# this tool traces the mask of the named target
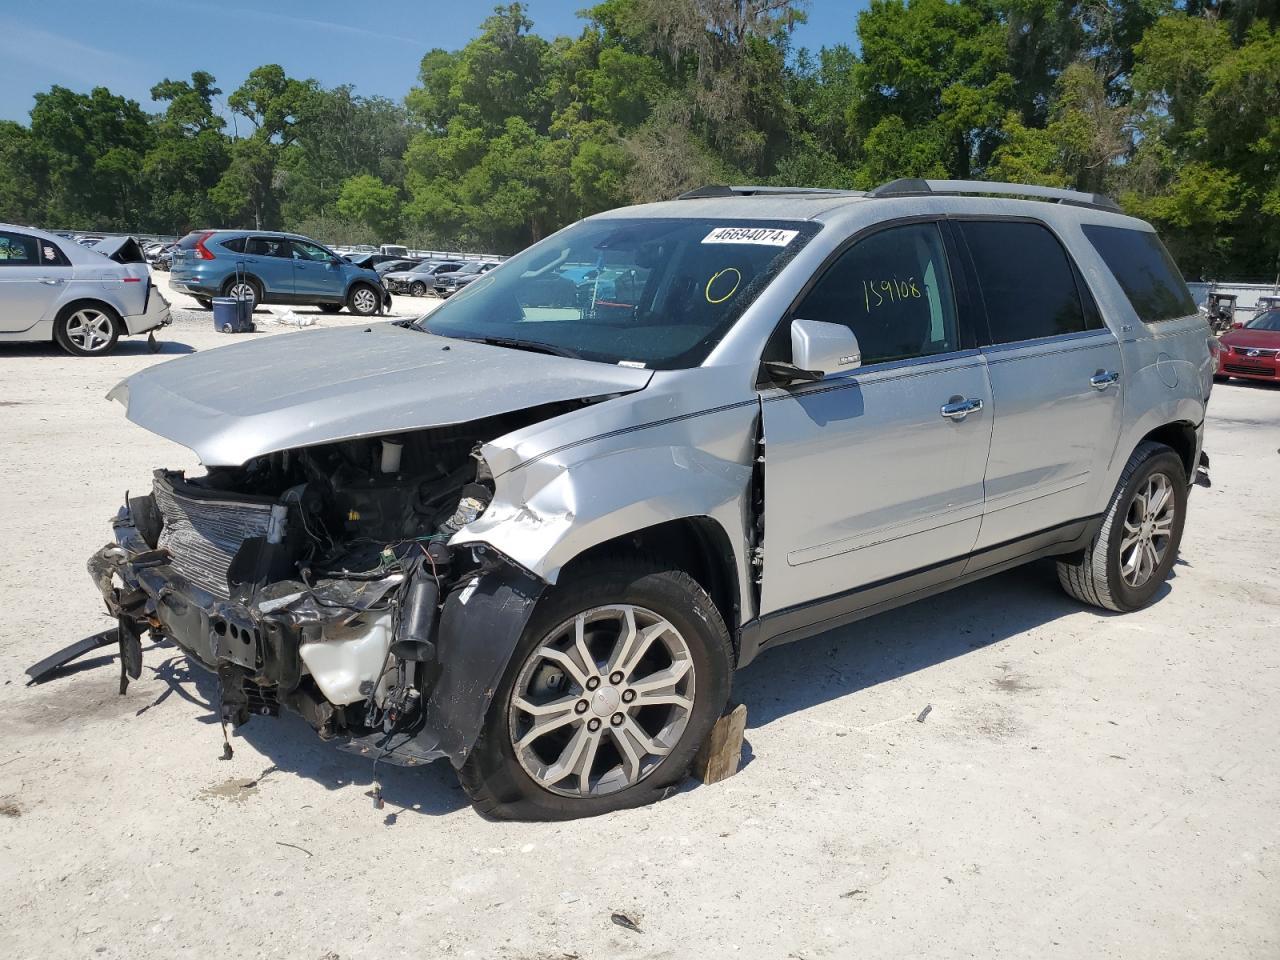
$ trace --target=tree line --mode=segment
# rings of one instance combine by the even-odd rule
[[[37,94],[28,124],[0,122],[0,219],[60,226],[177,233],[204,225],[284,227],[338,242],[404,241],[419,247],[474,247],[509,253],[586,214],[625,203],[665,198],[705,183],[767,183],[865,189],[898,176],[1010,180],[1107,193],[1159,227],[1188,277],[1272,278],[1280,265],[1280,0],[876,0],[857,16],[858,51],[837,43],[815,52],[794,47],[791,29],[805,17],[805,0],[606,0],[587,10],[579,36],[543,39],[518,2],[499,7],[465,48],[426,52],[417,83],[400,102],[288,76],[279,65],[262,65],[225,98],[209,72],[158,83],[150,93],[164,110],[155,114],[101,86],[84,95],[59,86]]]

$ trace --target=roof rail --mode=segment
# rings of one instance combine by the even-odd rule
[[[865,196],[864,192],[831,188],[782,186],[750,185],[729,186],[725,185],[706,185],[684,192],[673,199],[679,200],[741,196],[776,195],[808,195]]]
[[[1041,199],[1117,212],[1121,212],[1120,206],[1108,196],[1058,188],[1021,184],[967,180],[941,180],[910,178],[902,178],[885,183],[868,192],[866,196],[879,198],[897,196],[940,195],[999,195]]]

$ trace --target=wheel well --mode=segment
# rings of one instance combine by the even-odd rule
[[[1183,421],[1166,424],[1150,432],[1141,440],[1162,443],[1175,451],[1182,461],[1188,478],[1194,478],[1197,464],[1194,462],[1196,446],[1196,431],[1194,426],[1187,422]]]
[[[89,298],[81,298],[65,304],[60,308],[56,316],[56,321],[61,322],[71,313],[83,307],[90,307],[105,310],[113,319],[122,334],[126,333],[120,311],[115,307],[105,301]]]
[[[222,283],[221,289],[224,294],[228,293],[237,282],[242,279],[252,284],[257,289],[260,298],[265,294],[265,286],[261,280],[252,274],[243,273],[238,276],[234,273]]]
[[[625,534],[592,547],[575,557],[565,566],[565,572],[607,557],[631,557],[639,553],[673,569],[679,569],[694,578],[714,602],[731,636],[736,637],[741,620],[738,581],[733,551],[728,536],[719,524],[707,517],[689,517],[662,523]]]

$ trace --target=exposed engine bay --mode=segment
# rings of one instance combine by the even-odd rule
[[[267,453],[238,467],[213,467],[203,477],[157,469],[150,496],[131,497],[114,522],[116,540],[92,557],[88,566],[119,626],[123,687],[141,671],[140,637],[146,630],[173,641],[219,677],[221,720],[235,726],[284,706],[302,715],[324,738],[345,737],[382,749],[392,762],[414,763],[449,755],[457,764],[468,746],[468,725],[478,725],[487,698],[476,696],[494,685],[480,630],[520,630],[543,584],[489,547],[451,547],[455,535],[482,514],[494,496],[493,478],[479,450],[482,442],[582,405],[574,400],[483,419],[460,425]],[[470,601],[465,634],[458,611]],[[429,703],[438,685],[442,700]]]

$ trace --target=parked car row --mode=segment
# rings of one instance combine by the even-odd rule
[[[426,260],[408,269],[390,271],[383,275],[389,289],[394,293],[422,296],[430,294],[443,298],[448,297],[498,265],[497,261],[477,261],[463,262],[456,260]]]

